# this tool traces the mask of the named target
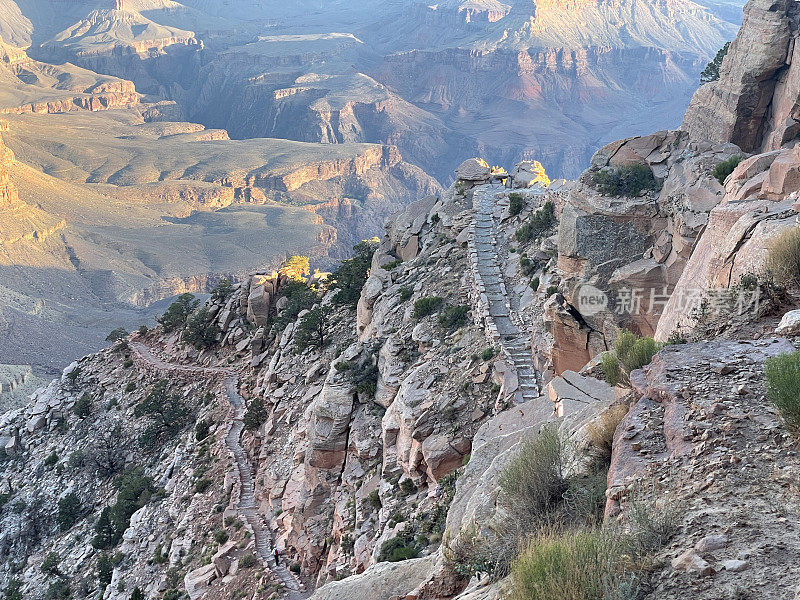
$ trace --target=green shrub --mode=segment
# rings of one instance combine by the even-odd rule
[[[399,536],[384,542],[381,546],[378,560],[382,561],[397,562],[419,557],[419,549],[405,537]]]
[[[98,586],[103,592],[111,581],[114,567],[111,559],[106,553],[102,553],[98,558],[97,567],[97,574]]]
[[[267,419],[269,415],[265,406],[261,398],[256,398],[248,403],[248,407],[243,418],[244,428],[251,431],[258,429]]]
[[[61,530],[65,531],[71,528],[81,517],[81,502],[77,494],[71,492],[62,497],[58,502],[58,509],[57,522]]]
[[[85,456],[84,452],[80,450],[76,450],[70,454],[68,461],[68,465],[70,468],[77,469],[83,467],[85,460]]]
[[[138,587],[135,587],[131,595],[130,600],[145,600],[145,598],[144,594],[141,589],[137,586]]]
[[[447,305],[439,316],[439,322],[441,326],[447,329],[454,329],[467,323],[470,309],[470,305],[463,305],[453,306]]]
[[[152,480],[146,476],[141,468],[129,468],[114,480],[114,486],[117,490],[117,498],[115,504],[103,509],[98,520],[95,525],[95,536],[91,544],[98,549],[103,549],[115,546],[121,541],[123,533],[129,527],[130,519],[134,512],[148,503],[155,489]]]
[[[203,349],[208,348],[215,344],[219,329],[213,321],[207,306],[203,306],[191,314],[188,318],[186,323],[186,327],[182,335],[183,340],[198,349]]]
[[[374,252],[378,244],[377,238],[370,240],[365,240],[354,246],[354,253],[353,257],[342,262],[340,266],[333,272],[332,277],[335,286],[339,290],[332,300],[338,304],[344,304],[353,307],[357,305],[363,285],[366,281]]]
[[[162,326],[165,332],[170,332],[177,329],[182,329],[185,325],[190,314],[195,311],[199,305],[199,300],[197,300],[193,294],[185,293],[179,296],[168,308],[164,314],[156,319]]]
[[[137,331],[138,331],[139,335],[144,335],[148,333],[149,329],[147,325],[143,324],[141,325],[140,325]]]
[[[82,372],[81,367],[76,367],[69,372],[66,376],[70,383],[70,384],[74,386],[77,380],[80,376]]]
[[[523,275],[528,276],[532,276],[541,266],[538,260],[532,260],[525,255],[520,256],[520,265]]]
[[[22,594],[21,590],[22,584],[18,579],[12,577],[8,582],[4,591],[4,600],[24,600]]]
[[[145,397],[134,409],[134,416],[139,417],[146,416],[150,418],[150,424],[144,431],[140,437],[140,442],[143,447],[153,447],[158,441],[176,434],[191,420],[192,414],[180,394],[169,390],[170,381],[166,379],[162,379],[154,385]]]
[[[295,574],[299,574],[301,571],[301,566],[298,562],[293,562],[290,566],[290,571]]]
[[[253,554],[246,554],[240,558],[238,563],[240,568],[251,568],[255,566],[257,561]]]
[[[558,292],[558,286],[554,285],[549,285],[546,289],[545,295],[549,298],[550,297]]]
[[[443,303],[443,298],[436,296],[419,298],[414,304],[412,315],[413,318],[419,320],[436,312],[437,312]]]
[[[485,349],[481,352],[480,357],[483,361],[489,361],[495,356],[496,352],[494,348],[490,347]]]
[[[129,382],[124,389],[125,393],[130,393],[136,390],[136,383],[134,382]]]
[[[622,380],[622,374],[619,360],[614,352],[608,351],[610,352],[604,352],[601,356],[601,367],[605,376],[605,380],[609,385],[614,386],[618,385]]]
[[[297,319],[297,315],[304,310],[310,310],[318,300],[317,294],[304,283],[300,281],[291,281],[282,289],[282,295],[288,299],[286,305],[280,314],[274,320],[274,327],[279,332],[283,330],[289,322],[293,322]]]
[[[509,211],[511,216],[515,216],[521,213],[525,206],[524,198],[521,194],[516,192],[509,193]]]
[[[218,283],[212,291],[211,294],[212,299],[217,303],[222,303],[229,297],[232,292],[232,285],[229,279],[223,277]]]
[[[396,259],[396,260],[381,265],[381,268],[387,271],[391,271],[399,266],[404,262],[400,259]]]
[[[402,286],[399,290],[399,296],[402,301],[406,301],[412,297],[413,293],[413,289],[407,286]]]
[[[658,185],[652,171],[648,166],[640,164],[630,164],[614,167],[608,167],[595,172],[592,178],[593,183],[602,194],[612,196],[638,196],[643,190],[658,190]]]
[[[700,83],[707,83],[719,79],[720,73],[720,68],[724,58],[729,50],[730,42],[726,42],[720,50],[716,54],[713,60],[708,63],[700,75]]]
[[[768,397],[778,408],[787,425],[794,430],[800,429],[800,352],[785,354],[765,360],[765,372]]]
[[[40,567],[42,572],[51,575],[57,575],[60,573],[59,568],[60,559],[59,555],[55,552],[49,552],[46,556],[42,563]]]
[[[210,432],[210,428],[209,424],[205,419],[201,419],[196,423],[195,430],[195,438],[197,441],[201,441],[208,437]]]
[[[219,530],[214,533],[214,538],[217,544],[221,545],[227,542],[229,538],[228,533],[224,530]]]
[[[128,357],[124,359],[122,367],[128,369],[130,368],[134,365],[134,361],[129,357]]]
[[[512,600],[593,600],[606,598],[606,588],[612,577],[621,571],[625,546],[609,532],[597,529],[577,532],[541,533],[533,539],[512,565]]]
[[[297,326],[294,337],[294,351],[299,354],[309,348],[324,348],[328,342],[329,308],[325,306],[319,306],[312,309],[301,318]]]
[[[128,334],[127,330],[122,327],[118,327],[110,332],[108,336],[106,337],[106,341],[115,342],[122,339],[127,338]]]
[[[530,282],[530,287],[535,291],[537,291],[540,285],[540,278],[538,277],[534,277]]]
[[[75,403],[73,407],[73,411],[76,416],[82,419],[88,417],[91,411],[92,403],[91,398],[88,393],[84,393]]]
[[[371,491],[367,498],[368,503],[373,509],[378,510],[382,507],[381,498],[380,500],[379,491],[376,489]]]
[[[58,461],[58,456],[54,450],[53,452],[45,458],[44,463],[45,466],[54,466]]]
[[[538,239],[552,227],[556,224],[555,208],[554,203],[548,199],[543,206],[531,215],[528,219],[515,233],[515,237],[518,242],[523,243]]]
[[[741,155],[734,155],[725,160],[722,161],[716,165],[713,171],[713,176],[717,179],[720,184],[724,184],[725,179],[730,175],[743,158]]]
[[[401,481],[399,485],[401,491],[404,496],[410,495],[416,492],[417,489],[415,483],[410,479],[406,479]]]
[[[58,579],[49,585],[45,595],[45,600],[66,600],[72,596],[71,588],[68,582],[62,579]]]
[[[773,276],[775,283],[785,287],[789,287],[800,283],[800,227],[793,227],[788,229],[784,229],[768,242],[767,251],[766,267],[769,272]]]
[[[525,443],[519,452],[503,471],[499,479],[500,488],[510,501],[516,522],[526,530],[530,530],[546,522],[568,488],[565,472],[565,450],[563,441],[556,427],[549,426],[542,429],[537,437]]]

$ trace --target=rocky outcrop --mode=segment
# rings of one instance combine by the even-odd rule
[[[797,43],[800,27],[800,13],[796,3],[789,0],[750,0],[746,6],[744,21],[737,37],[732,43],[722,64],[719,80],[701,86],[694,96],[686,113],[682,127],[695,141],[707,140],[717,143],[734,143],[747,152],[762,152],[776,149],[797,137],[800,132],[800,47]]]

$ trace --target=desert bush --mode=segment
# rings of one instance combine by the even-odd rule
[[[734,155],[722,161],[715,166],[713,170],[713,176],[717,179],[720,184],[724,184],[725,179],[729,176],[742,160],[742,155]]]
[[[213,289],[211,293],[212,300],[218,303],[222,303],[229,297],[232,292],[232,285],[229,279],[223,277]]]
[[[566,458],[564,443],[556,427],[549,426],[542,429],[537,437],[525,443],[519,452],[503,471],[499,480],[500,488],[509,500],[514,521],[522,528],[530,530],[547,522],[568,488],[568,484],[565,476]]]
[[[622,382],[622,373],[619,360],[614,351],[607,351],[602,354],[600,366],[604,374],[605,380],[610,386],[615,386]]]
[[[631,372],[649,364],[657,352],[663,348],[663,344],[650,337],[641,337],[628,330],[620,330],[613,351],[605,352],[601,358],[601,365],[608,385],[628,384]]]
[[[148,503],[155,489],[151,479],[145,475],[141,468],[130,468],[114,480],[114,485],[117,490],[117,498],[115,504],[104,508],[95,524],[95,535],[91,544],[98,549],[103,549],[115,546],[121,541],[123,533],[129,527],[130,519],[134,512]]]
[[[796,431],[800,431],[800,351],[793,353],[780,355],[766,360],[765,365],[766,384],[768,397],[777,407],[787,425]]]
[[[195,438],[197,441],[201,441],[208,437],[210,432],[210,428],[209,424],[205,419],[201,419],[196,423],[195,430]]]
[[[115,342],[122,339],[127,338],[128,334],[127,330],[122,327],[118,327],[111,331],[105,339],[110,342]]]
[[[228,533],[224,530],[219,530],[214,533],[214,538],[217,543],[221,545],[227,542],[229,538]]]
[[[291,280],[282,290],[282,295],[287,298],[287,304],[278,316],[274,318],[273,325],[275,330],[279,332],[283,330],[287,324],[296,320],[298,314],[304,310],[310,310],[318,300],[317,294],[303,282]]]
[[[523,243],[538,239],[552,227],[556,224],[555,207],[553,202],[548,200],[545,204],[530,216],[527,220],[515,233],[515,238],[518,242]]]
[[[407,286],[402,286],[399,290],[399,296],[402,301],[406,301],[412,297],[413,293],[413,289]]]
[[[192,414],[180,394],[169,390],[169,380],[163,379],[154,385],[145,397],[134,409],[134,416],[139,417],[146,416],[150,418],[150,423],[140,435],[140,444],[144,447],[153,447],[158,441],[176,434],[190,421]]]
[[[42,563],[40,568],[43,573],[51,575],[58,575],[60,572],[59,567],[60,559],[59,555],[55,552],[49,552],[45,557]]]
[[[387,271],[391,271],[399,266],[404,262],[400,259],[396,259],[396,260],[381,265],[381,268]]]
[[[47,466],[54,466],[58,461],[58,456],[55,451],[52,451],[44,460],[44,465]]]
[[[71,492],[62,497],[58,502],[58,512],[56,520],[61,530],[65,531],[72,527],[81,517],[81,513],[82,507],[81,502],[77,494]]]
[[[521,213],[525,206],[524,198],[521,194],[516,192],[509,193],[509,211],[511,216],[515,216]]]
[[[415,301],[412,316],[415,319],[419,320],[436,312],[437,312],[443,303],[443,298],[436,296],[430,296],[421,298]]]
[[[319,306],[310,310],[299,321],[294,337],[294,352],[300,353],[310,348],[324,348],[328,342],[328,328],[330,321],[330,309],[326,306]]]
[[[720,68],[724,58],[729,50],[730,42],[726,42],[720,50],[716,54],[713,60],[708,63],[700,75],[700,83],[707,83],[719,79],[720,73]]]
[[[113,573],[114,566],[112,561],[108,554],[103,553],[98,557],[97,568],[97,573],[98,587],[103,592],[111,581]]]
[[[192,293],[184,293],[179,296],[157,320],[162,326],[165,332],[169,333],[174,330],[183,328],[186,324],[189,315],[197,309],[199,302]]]
[[[182,335],[183,340],[198,349],[204,349],[212,346],[216,341],[219,330],[213,321],[207,306],[203,306],[192,313],[188,318],[186,322],[186,327]]]
[[[60,578],[50,584],[45,594],[45,600],[65,600],[71,598],[72,592],[69,583],[63,579]]]
[[[443,310],[439,316],[439,322],[441,326],[447,329],[454,329],[463,325],[468,322],[468,318],[470,309],[470,305],[459,305],[455,306],[447,305]]]
[[[365,240],[353,247],[354,253],[353,257],[342,262],[340,266],[333,272],[332,277],[335,286],[339,290],[333,298],[334,303],[348,305],[352,307],[357,305],[361,291],[367,278],[373,255],[378,245],[378,240],[375,238],[371,240]]]
[[[256,398],[248,403],[248,406],[243,418],[244,428],[251,431],[258,429],[268,418],[268,412],[263,402],[260,398]]]
[[[403,536],[399,536],[385,541],[381,546],[378,560],[383,561],[396,562],[419,557],[419,550],[412,541]]]
[[[252,554],[246,554],[239,559],[239,568],[250,568],[256,565],[256,557]]]
[[[483,361],[488,361],[492,359],[496,354],[496,350],[492,347],[488,347],[481,352],[480,357]]]
[[[603,452],[604,455],[610,458],[612,449],[613,438],[617,428],[628,411],[628,404],[616,404],[611,406],[599,416],[599,418],[589,424],[587,428],[588,437],[592,446]]]
[[[658,185],[652,171],[648,166],[640,164],[630,164],[604,168],[594,173],[592,181],[600,193],[610,196],[638,196],[643,190],[658,190]]]
[[[379,491],[376,489],[370,492],[367,498],[367,502],[374,510],[378,510],[382,507],[382,503],[380,498]]]
[[[88,417],[91,411],[92,402],[90,397],[88,393],[84,393],[75,403],[73,407],[73,411],[76,416],[82,419]]]
[[[800,284],[800,227],[793,227],[782,231],[769,241],[767,248],[766,268],[771,274],[777,284],[787,287]]]
[[[281,270],[281,272],[285,274],[291,279],[297,281],[304,281],[306,277],[310,274],[310,260],[307,256],[295,255],[288,258]]]
[[[655,484],[637,484],[630,495],[627,508],[625,512],[626,532],[622,538],[627,548],[627,554],[639,563],[644,559],[659,551],[666,546],[678,530],[681,511],[681,507],[676,503],[659,500]]]
[[[541,532],[531,540],[527,547],[512,564],[512,600],[593,600],[605,598],[607,579],[620,571],[625,546],[608,531],[596,529],[574,532]]]

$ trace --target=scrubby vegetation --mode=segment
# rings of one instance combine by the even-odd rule
[[[183,335],[183,340],[198,349],[203,349],[211,346],[215,343],[219,331],[218,327],[214,324],[207,306],[203,306],[196,310],[188,317]]]
[[[442,297],[436,296],[430,296],[421,298],[415,301],[412,316],[414,319],[419,320],[425,317],[436,313],[442,305],[444,301]]]
[[[418,557],[420,552],[419,548],[415,545],[413,540],[403,536],[400,536],[390,539],[382,544],[379,555],[379,561],[399,562],[400,561]]]
[[[525,203],[524,198],[521,194],[516,192],[509,193],[509,202],[510,200],[509,209],[510,215],[513,216],[519,215],[525,207]]]
[[[800,352],[785,354],[765,360],[765,371],[768,397],[777,407],[787,425],[796,432],[800,431]]]
[[[700,83],[707,83],[719,79],[720,73],[720,68],[724,58],[729,50],[730,42],[726,42],[723,46],[717,53],[712,61],[708,63],[700,75]]]
[[[713,171],[713,176],[717,179],[720,184],[724,184],[725,179],[729,176],[742,160],[742,155],[734,155],[725,160],[722,161],[716,165]]]
[[[324,348],[328,341],[328,336],[330,317],[330,309],[326,306],[317,306],[306,313],[299,321],[294,338],[294,350],[299,353],[304,351],[309,348],[315,348],[319,349]]]
[[[373,255],[378,244],[377,238],[360,242],[354,248],[354,253],[353,257],[342,262],[340,266],[333,272],[332,277],[335,287],[339,290],[333,298],[334,303],[348,305],[352,307],[357,305],[361,291],[367,278]]]
[[[255,398],[248,403],[248,406],[243,418],[244,428],[251,431],[257,429],[268,419],[268,413],[263,401],[259,398]]]
[[[556,224],[555,207],[552,201],[548,200],[542,207],[532,214],[522,226],[515,232],[515,239],[521,243],[526,243],[538,239],[552,227]]]
[[[182,329],[186,324],[188,317],[199,307],[199,302],[192,293],[184,293],[179,296],[168,308],[163,315],[157,318],[158,323],[162,325],[164,332],[168,333],[174,330]]]
[[[169,379],[162,379],[154,385],[145,397],[134,409],[135,416],[139,417],[146,416],[150,418],[150,422],[140,436],[140,443],[143,447],[153,448],[158,442],[173,437],[191,421],[192,412],[184,401],[180,393],[171,391]]]
[[[217,303],[221,303],[225,302],[232,292],[232,285],[229,279],[223,278],[218,283],[212,291],[211,296],[212,300]]]
[[[643,191],[650,190],[657,190],[659,186],[652,171],[648,166],[640,164],[631,164],[612,167],[607,167],[594,173],[591,180],[601,194],[612,196],[628,196],[632,197],[637,196]]]
[[[129,468],[113,482],[117,492],[116,503],[103,509],[98,520],[95,525],[95,535],[91,544],[98,549],[104,549],[114,547],[121,541],[124,531],[128,528],[131,516],[140,508],[147,504],[155,491],[155,487],[151,479],[145,475],[141,468]]]
[[[650,363],[655,355],[664,346],[650,337],[640,337],[628,330],[621,330],[618,335],[613,351],[605,352],[601,357],[601,365],[607,382],[613,386],[620,384],[628,384],[630,373]]]
[[[800,227],[792,227],[781,232],[770,240],[767,249],[766,268],[774,279],[775,283],[784,287],[796,286],[800,281]]]
[[[58,501],[58,510],[57,521],[62,531],[65,531],[72,527],[81,517],[81,513],[82,507],[80,499],[74,492],[70,492],[63,497]]]
[[[467,323],[470,309],[470,305],[456,305],[458,306],[447,305],[439,316],[439,322],[441,326],[447,329],[454,329]]]
[[[118,327],[111,331],[105,339],[110,342],[115,342],[121,339],[127,338],[128,334],[127,330],[122,327]]]

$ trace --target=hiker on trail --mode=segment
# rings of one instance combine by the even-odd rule
[[[276,565],[280,564],[279,558],[280,560],[280,552],[277,546],[276,545],[273,552]]]

